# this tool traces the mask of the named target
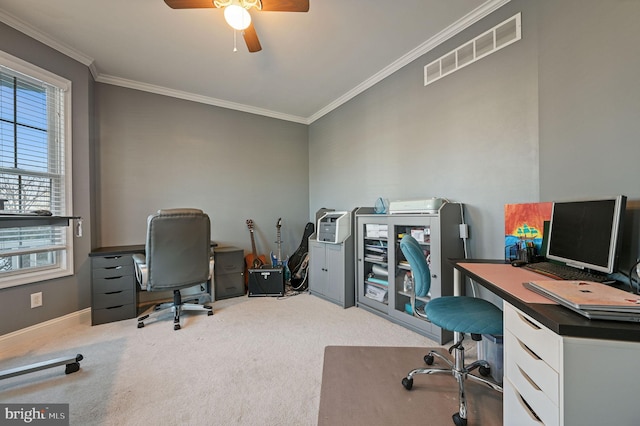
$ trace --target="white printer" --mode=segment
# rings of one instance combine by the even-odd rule
[[[317,228],[317,241],[338,244],[343,242],[351,233],[350,227],[351,217],[351,212],[347,211],[343,211],[337,212],[333,211],[325,213],[318,221]]]

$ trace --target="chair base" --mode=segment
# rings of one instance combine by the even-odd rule
[[[432,365],[436,356],[450,367],[446,368],[439,368],[435,367],[425,368],[418,368],[410,371],[406,377],[402,379],[402,383],[406,390],[411,390],[413,385],[413,376],[417,374],[442,374],[444,373],[453,375],[458,383],[459,395],[459,411],[452,416],[455,426],[467,426],[467,415],[466,396],[464,388],[464,382],[467,378],[482,383],[495,390],[502,392],[503,390],[501,386],[491,380],[471,374],[468,374],[477,368],[482,376],[488,376],[490,372],[490,367],[487,361],[483,360],[477,360],[467,366],[463,365],[465,361],[464,348],[462,344],[464,334],[461,339],[449,348],[449,353],[454,355],[454,363],[437,352],[432,350],[423,358],[427,365]]]
[[[175,289],[174,294],[174,301],[172,302],[161,303],[154,306],[153,311],[149,314],[144,315],[138,318],[137,328],[142,328],[145,326],[144,321],[150,319],[156,319],[167,310],[171,310],[174,314],[174,330],[178,330],[181,328],[180,321],[180,315],[182,311],[206,311],[208,316],[213,315],[213,308],[208,305],[196,303],[188,303],[201,298],[198,296],[182,301],[180,291]]]

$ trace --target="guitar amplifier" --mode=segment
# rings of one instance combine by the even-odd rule
[[[284,282],[283,267],[273,267],[265,265],[257,269],[249,269],[248,292],[248,297],[265,296],[284,296]]]

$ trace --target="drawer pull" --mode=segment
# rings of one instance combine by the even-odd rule
[[[121,308],[125,305],[120,305],[116,306],[108,307],[105,309],[116,309]]]
[[[104,268],[110,270],[115,270],[122,269],[122,267],[120,264],[119,266],[108,267]]]
[[[107,292],[103,294],[111,295],[114,294],[122,293],[122,290],[118,290],[120,291]]]
[[[538,391],[541,391],[541,389],[530,377],[527,373],[518,366],[518,369],[522,375],[533,388]]]
[[[530,355],[538,360],[542,360],[542,358],[540,357],[525,344],[518,339],[516,339],[522,349]]]
[[[123,256],[117,255],[113,256],[106,256],[103,258],[108,259],[116,259],[116,260],[121,258]]]
[[[115,276],[113,277],[104,277],[105,281],[106,280],[120,279],[124,276]]]
[[[540,330],[541,328],[522,315],[522,314],[519,313],[517,314],[522,321],[527,323],[532,328],[536,330]]]
[[[526,409],[527,412],[533,417],[530,419],[538,422],[543,425],[545,425],[544,424],[541,419],[535,412],[523,397],[518,392],[518,397],[523,404]]]

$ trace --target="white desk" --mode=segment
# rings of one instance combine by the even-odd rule
[[[515,268],[501,261],[473,260],[454,261],[454,283],[457,294],[463,294],[463,276],[468,276],[503,299],[504,303],[504,386],[503,409],[505,425],[640,425],[640,383],[636,366],[640,360],[640,324],[611,321],[590,320],[525,288],[521,283],[535,279],[541,279],[541,275],[522,268]]]

